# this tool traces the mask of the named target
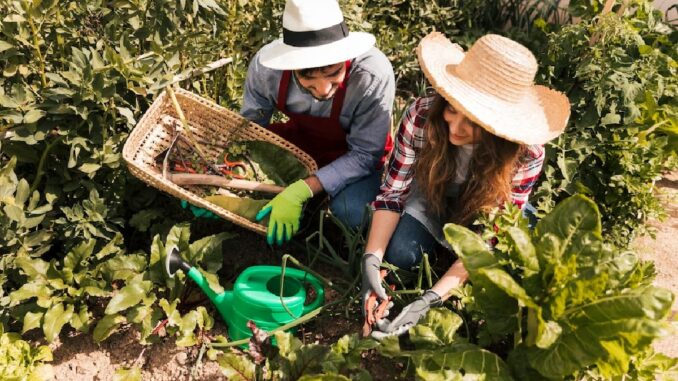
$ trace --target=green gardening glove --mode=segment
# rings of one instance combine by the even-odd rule
[[[181,204],[182,208],[186,209],[190,209],[190,210],[194,216],[194,217],[199,218],[216,219],[220,219],[220,217],[208,210],[194,206],[190,204],[185,200],[181,200]]]
[[[307,200],[313,196],[311,189],[303,179],[295,182],[287,187],[260,210],[256,216],[256,220],[260,221],[270,213],[267,235],[267,241],[269,245],[273,245],[275,239],[278,245],[282,245],[284,242],[289,241],[298,230],[303,204]]]

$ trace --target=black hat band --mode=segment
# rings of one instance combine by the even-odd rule
[[[287,45],[298,47],[310,47],[323,45],[338,41],[348,36],[348,28],[345,22],[343,20],[341,23],[322,29],[314,31],[293,31],[283,28],[283,42]]]

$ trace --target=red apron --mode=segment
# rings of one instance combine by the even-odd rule
[[[294,144],[313,158],[320,168],[330,163],[348,151],[348,145],[346,139],[346,133],[339,121],[340,113],[342,109],[348,81],[351,62],[346,60],[346,74],[344,80],[339,86],[333,100],[331,112],[329,117],[318,117],[305,114],[293,113],[287,110],[286,104],[289,85],[292,73],[291,71],[284,71],[280,83],[276,107],[290,119],[284,123],[273,123],[268,126],[270,130]],[[379,168],[383,165],[393,146],[390,132],[387,137],[385,150]]]

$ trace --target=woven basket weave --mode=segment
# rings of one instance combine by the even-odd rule
[[[179,119],[168,93],[163,92],[153,103],[143,116],[128,138],[123,149],[123,157],[133,175],[150,185],[173,196],[185,200],[194,205],[211,211],[221,217],[260,234],[266,234],[266,227],[248,220],[208,201],[196,193],[197,188],[189,187],[185,188],[175,184],[162,176],[160,169],[156,168],[155,158],[168,149],[172,143],[173,133],[172,129],[162,122],[163,117],[168,116]],[[252,140],[267,141],[291,152],[311,174],[317,170],[316,162],[307,154],[294,145],[275,134],[250,121],[246,127],[241,127],[246,120],[238,114],[183,89],[176,89],[175,93],[178,102],[185,115],[188,125],[196,139],[213,143],[213,145],[203,145],[204,153],[207,159],[215,162],[229,141],[234,139],[243,141]]]

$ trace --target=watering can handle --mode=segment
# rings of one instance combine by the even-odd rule
[[[314,300],[307,305],[304,306],[302,314],[306,314],[316,309],[321,306],[324,302],[324,289],[322,284],[319,279],[311,274],[302,271],[302,272],[295,274],[291,274],[287,275],[297,279],[302,282],[308,281],[315,290],[316,292],[316,296]]]

